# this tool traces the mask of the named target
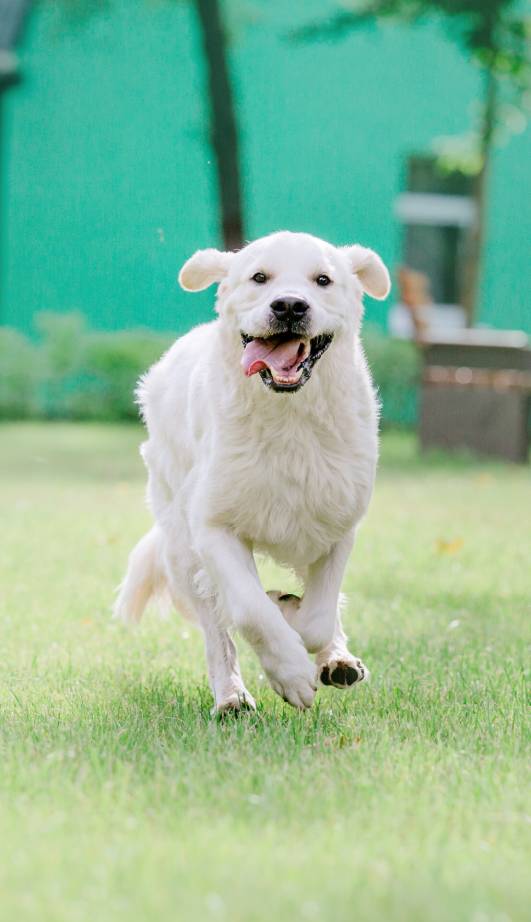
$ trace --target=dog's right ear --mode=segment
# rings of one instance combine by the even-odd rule
[[[178,276],[179,283],[185,291],[200,291],[215,283],[221,282],[227,274],[231,260],[234,254],[230,252],[223,252],[213,248],[199,250],[185,262]]]

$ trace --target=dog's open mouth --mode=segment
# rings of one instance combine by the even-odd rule
[[[333,338],[333,334],[322,334],[311,339],[307,337],[295,335],[289,332],[265,338],[255,338],[241,332],[241,336],[244,347],[241,363],[245,374],[249,376],[259,373],[264,384],[276,391],[297,391],[309,380],[313,367],[329,346]]]

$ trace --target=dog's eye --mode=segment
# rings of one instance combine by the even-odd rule
[[[253,281],[258,284],[262,284],[266,283],[267,279],[267,277],[264,273],[259,271],[255,273],[252,277]]]
[[[332,280],[325,274],[320,274],[315,280],[318,285],[322,287],[326,287],[332,283]]]

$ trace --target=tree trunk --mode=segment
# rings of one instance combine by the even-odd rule
[[[485,238],[487,215],[488,187],[493,136],[495,125],[497,94],[496,77],[489,67],[485,70],[484,109],[480,141],[481,168],[474,180],[473,197],[476,208],[476,212],[470,235],[465,270],[463,293],[463,304],[468,326],[472,326],[477,314],[481,276],[483,250]]]
[[[238,136],[232,89],[228,69],[226,49],[226,38],[223,25],[219,0],[194,0],[201,28],[203,47],[207,68],[208,88],[210,108],[210,138],[216,162],[217,169],[223,242],[226,249],[232,249],[241,246],[244,238],[239,161]]]

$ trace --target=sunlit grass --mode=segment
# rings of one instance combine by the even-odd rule
[[[13,425],[0,427],[2,656],[0,686],[0,919],[47,922],[90,922],[191,919],[282,920],[302,919],[503,922],[528,918],[530,805],[527,793],[524,672],[531,598],[531,488],[528,470],[436,456],[419,460],[411,437],[387,434],[376,495],[346,577],[347,621],[353,649],[371,667],[372,683],[349,694],[323,688],[312,711],[301,715],[286,707],[262,682],[257,662],[242,644],[244,674],[259,703],[258,714],[222,725],[212,721],[201,639],[184,620],[148,618],[138,632],[127,632],[109,620],[109,607],[129,549],[150,522],[143,500],[144,472],[136,449],[143,433],[135,427]],[[290,579],[266,565],[262,571],[268,587],[289,587]]]

